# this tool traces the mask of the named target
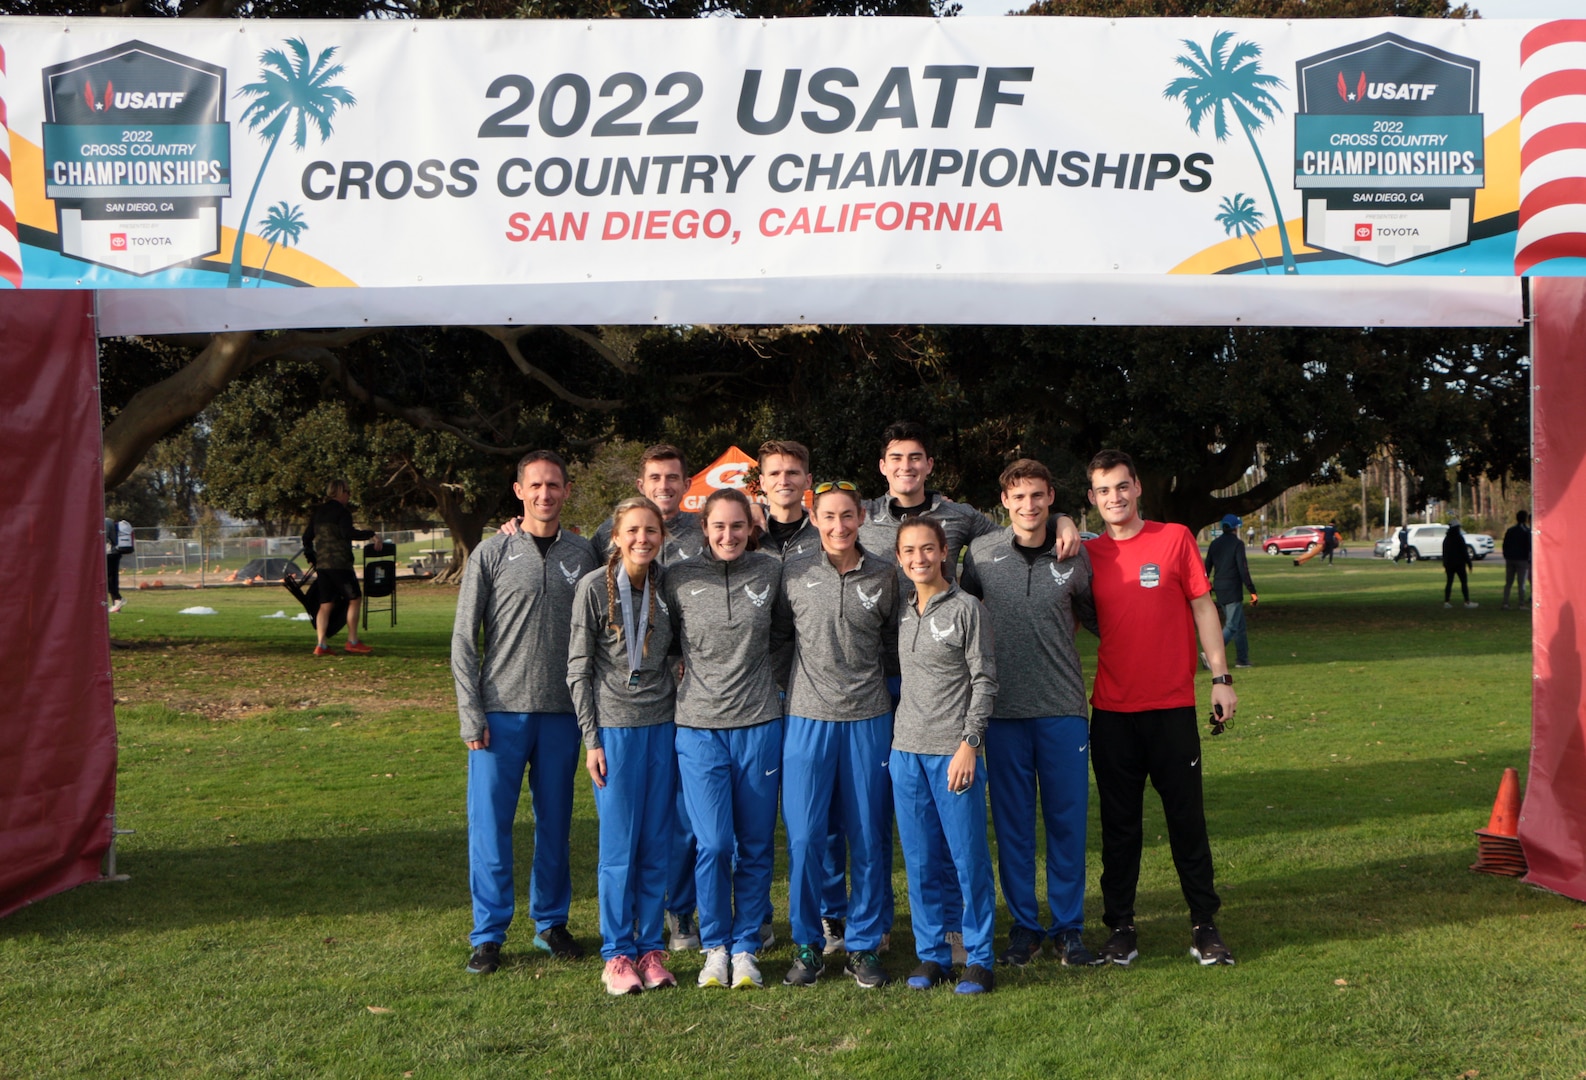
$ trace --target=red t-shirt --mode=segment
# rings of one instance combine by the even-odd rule
[[[1183,525],[1148,521],[1137,535],[1120,542],[1105,534],[1085,543],[1093,570],[1092,588],[1100,631],[1097,669],[1091,701],[1096,708],[1132,712],[1196,705],[1194,677],[1197,660],[1194,623],[1190,601],[1210,591],[1200,553],[1191,533]]]

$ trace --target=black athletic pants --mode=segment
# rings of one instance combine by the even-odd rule
[[[120,562],[123,555],[119,552],[109,552],[107,556],[107,590],[113,601],[118,601],[122,599],[119,584]]]
[[[1147,778],[1157,791],[1163,806],[1173,859],[1194,926],[1213,922],[1221,904],[1214,885],[1212,860],[1203,807],[1201,745],[1194,706],[1132,713],[1093,709],[1090,732],[1091,761],[1097,785],[1102,833],[1102,890],[1105,924],[1110,928],[1133,922],[1142,848],[1143,799]]]
[[[1445,565],[1445,603],[1450,601],[1453,582],[1457,574],[1464,600],[1468,602],[1470,598],[1466,566],[1451,566]]]

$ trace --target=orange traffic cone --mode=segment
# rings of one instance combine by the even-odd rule
[[[1504,876],[1521,876],[1527,872],[1527,866],[1517,835],[1520,807],[1520,795],[1517,769],[1506,768],[1501,781],[1487,828],[1476,830],[1478,841],[1478,860],[1469,868],[1474,871]]]

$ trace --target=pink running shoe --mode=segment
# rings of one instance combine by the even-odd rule
[[[618,956],[606,962],[602,976],[602,981],[608,994],[615,996],[640,993],[644,985],[630,958],[626,956]]]
[[[664,966],[669,954],[660,950],[653,950],[642,955],[639,960],[638,971],[645,990],[653,990],[665,986],[676,986],[676,977]]]

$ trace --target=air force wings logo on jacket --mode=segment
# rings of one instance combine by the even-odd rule
[[[744,593],[756,608],[763,608],[769,598],[772,587],[770,584],[765,585],[760,591],[756,592],[751,586],[746,584],[743,588]]]
[[[569,568],[565,561],[559,561],[558,566],[565,579],[569,585],[576,585],[582,577],[584,572],[580,564],[575,563],[573,567]]]
[[[1067,584],[1074,573],[1075,567],[1071,565],[1067,570],[1060,571],[1056,562],[1049,562],[1048,568],[1054,581],[1060,586]]]
[[[867,594],[862,583],[855,583],[855,590],[858,598],[866,611],[874,611],[877,604],[883,596],[883,589],[878,585],[872,594]]]
[[[928,621],[930,632],[933,640],[938,644],[953,644],[957,628],[949,621],[946,626],[939,627],[935,616],[931,616]]]

